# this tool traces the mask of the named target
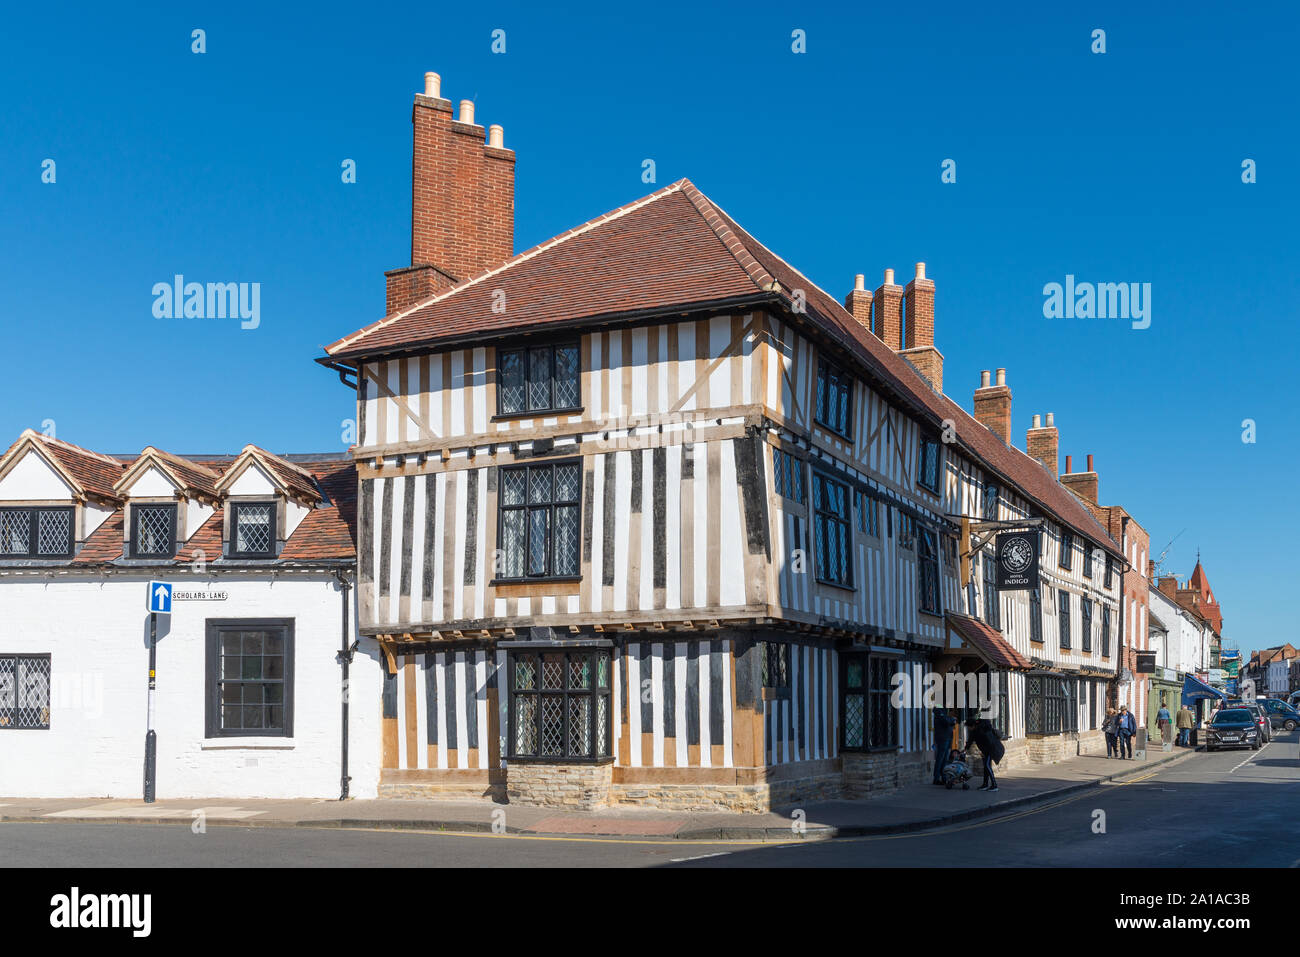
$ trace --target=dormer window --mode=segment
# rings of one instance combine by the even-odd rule
[[[231,504],[231,519],[229,553],[231,557],[275,557],[276,506],[274,502],[241,502]]]
[[[22,558],[55,559],[72,557],[74,545],[73,528],[73,508],[69,506],[55,507],[0,508],[0,558]]]
[[[176,549],[177,506],[173,504],[152,505],[134,504],[131,508],[132,517],[131,554],[133,558],[174,557]]]

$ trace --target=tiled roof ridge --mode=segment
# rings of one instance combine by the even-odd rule
[[[316,478],[309,470],[296,463],[290,461],[257,445],[251,443],[245,446],[244,451],[250,451],[267,457],[280,464],[294,471],[305,479],[315,482]]]
[[[140,456],[142,458],[151,453],[166,461],[204,473],[213,478],[219,478],[221,473],[200,462],[158,448],[154,446],[147,446],[142,452]]]
[[[687,179],[681,179],[677,184],[706,223],[749,276],[762,291],[771,291],[780,284],[755,258],[744,243],[736,234],[730,225],[735,222]]]
[[[325,347],[326,355],[332,355],[358,342],[370,334],[388,326],[426,307],[451,297],[538,255],[576,236],[590,231],[606,223],[617,219],[682,189],[684,184],[689,185],[689,181],[682,179],[642,198],[605,213],[514,256],[430,298],[416,303],[404,310],[377,321]]]
[[[843,328],[866,349],[868,338],[876,338],[841,305],[837,299],[738,225],[732,217],[701,194],[701,199],[729,224],[728,232],[734,234],[737,230],[765,253],[769,255],[823,297],[839,315],[825,317]],[[953,398],[934,388],[906,358],[900,356],[902,363],[914,378],[913,382],[904,381],[899,384],[919,394],[923,388],[943,403],[962,413],[972,428],[987,429]],[[1041,463],[1013,444],[1003,442],[990,431],[990,437],[1022,457],[1031,467],[1037,467],[1049,472]],[[1118,547],[1107,531],[1087,509],[1083,507],[1082,512],[1087,515],[1101,537]],[[1050,478],[1063,490],[1069,491],[1054,474]],[[821,305],[812,303],[812,297],[808,296],[808,307],[821,310]],[[1034,497],[1025,489],[1021,489],[1022,494],[1030,498]],[[991,468],[994,463],[984,462],[986,469]],[[685,181],[691,190],[698,193],[694,186]],[[983,461],[977,450],[970,450]],[[1015,475],[1008,475],[1009,480],[1015,481]],[[1041,503],[1046,507],[1051,508],[1049,503]],[[889,348],[884,343],[880,343],[885,348]],[[783,294],[790,292],[783,289]]]
[[[96,452],[55,437],[46,435],[28,427],[20,436],[20,439],[29,436],[44,444],[55,446],[71,452],[93,458],[108,464],[120,467],[124,465],[122,461],[104,453]]]

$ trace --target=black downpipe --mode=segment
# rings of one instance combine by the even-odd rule
[[[341,602],[341,646],[337,657],[342,666],[341,725],[341,787],[340,802],[349,798],[349,724],[350,666],[355,650],[356,645],[349,645],[349,599],[350,585],[343,572],[336,572],[336,578],[340,586]]]

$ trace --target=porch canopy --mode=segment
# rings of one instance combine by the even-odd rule
[[[1186,674],[1182,691],[1182,702],[1185,706],[1200,699],[1210,699],[1227,700],[1226,694],[1204,683],[1191,674]]]
[[[938,660],[955,664],[962,658],[974,658],[986,664],[994,671],[1027,671],[1032,669],[1032,663],[1015,649],[999,632],[986,623],[975,618],[950,612],[945,616],[947,624],[945,646]]]

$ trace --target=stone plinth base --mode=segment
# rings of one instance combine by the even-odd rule
[[[593,809],[607,806],[611,800],[612,763],[590,764],[557,764],[513,761],[509,764],[506,774],[506,792],[509,803],[534,806],[551,806],[572,809]]]

